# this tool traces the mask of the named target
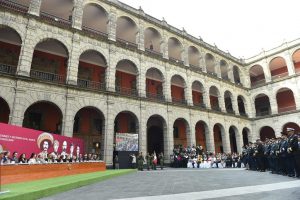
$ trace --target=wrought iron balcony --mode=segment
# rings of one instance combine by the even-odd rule
[[[147,98],[153,100],[162,102],[165,101],[165,97],[161,94],[149,93],[148,91],[146,94]]]
[[[202,72],[202,68],[199,66],[197,66],[190,64],[190,68],[195,71]]]
[[[105,91],[105,83],[91,81],[82,79],[78,79],[77,81],[77,85],[82,88],[85,88],[97,90]]]
[[[1,64],[0,62],[0,73],[9,74],[15,74],[16,73],[16,69],[18,69],[14,66],[7,65],[5,64]]]
[[[126,88],[127,87],[116,86],[116,93],[120,94],[121,95],[135,97],[139,96],[138,95],[138,93],[136,89]]]
[[[279,79],[285,77],[289,76],[288,75],[288,72],[285,72],[280,74],[274,75],[271,77],[273,81],[274,80]]]
[[[97,30],[94,29],[86,26],[82,26],[82,30],[83,30],[90,33],[97,35],[100,35],[106,37],[108,36],[108,34],[104,32]]]
[[[62,25],[68,27],[72,26],[71,25],[71,15],[69,20],[64,19],[54,15],[44,12],[40,12],[40,16],[41,18],[56,24]]]
[[[263,80],[254,81],[251,83],[251,87],[257,87],[265,84],[266,82],[266,80],[265,79],[261,79]]]
[[[7,9],[12,10],[23,13],[27,13],[28,11],[28,7],[23,5],[19,4],[16,2],[9,0],[0,0],[0,7],[3,7]]]
[[[260,112],[256,112],[256,116],[258,117],[271,115],[271,112],[269,111],[258,111]]]
[[[180,64],[181,64],[185,63],[183,61],[176,58],[170,57],[169,55],[169,60],[172,62]]]
[[[278,107],[278,113],[282,113],[296,110],[296,106],[294,104],[293,106],[283,107]]]
[[[163,54],[154,50],[153,50],[146,48],[145,47],[145,51],[160,57],[164,56],[163,55]]]
[[[127,46],[134,47],[132,48],[137,48],[137,44],[123,39],[119,38],[117,38],[117,41],[126,45]]]
[[[203,103],[194,102],[193,105],[197,107],[206,108],[206,105]]]
[[[174,103],[187,105],[187,101],[184,99],[183,99],[172,97],[172,102]]]
[[[221,107],[220,109],[219,105],[214,105],[216,106],[212,106],[211,109],[215,111],[221,112]]]
[[[65,84],[65,78],[61,75],[45,72],[33,70],[31,70],[30,75],[33,79],[34,78],[45,81],[50,82],[62,84]]]

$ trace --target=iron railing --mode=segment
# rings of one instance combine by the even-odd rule
[[[248,114],[243,112],[240,112],[240,116],[248,117]]]
[[[251,82],[251,87],[255,87],[263,85],[266,83],[266,80],[264,79],[260,80]]]
[[[83,30],[90,33],[97,35],[100,35],[106,37],[108,36],[108,34],[104,32],[97,30],[94,29],[86,26],[82,26],[82,30]]]
[[[64,76],[52,73],[45,72],[33,70],[31,70],[30,75],[33,79],[34,78],[41,80],[50,82],[63,84],[65,83],[65,79]]]
[[[169,56],[169,60],[172,62],[180,64],[184,64],[184,62],[183,61],[176,58],[174,58]]]
[[[288,72],[285,72],[280,74],[274,75],[270,78],[272,78],[272,80],[274,80],[288,76]]]
[[[193,105],[197,107],[206,108],[206,105],[203,103],[194,102]]]
[[[116,86],[116,93],[120,94],[121,95],[136,97],[138,96],[138,93],[136,89],[129,88],[118,86]]]
[[[187,103],[188,102],[184,99],[172,97],[172,101],[173,103],[182,104],[186,105]]]
[[[18,69],[14,66],[7,65],[5,64],[1,64],[0,62],[0,73],[9,74],[15,74],[16,73],[16,69]]]
[[[279,108],[278,106],[278,113],[282,113],[296,110],[296,106],[294,105],[292,106],[285,107],[281,107]]]
[[[40,12],[40,16],[41,18],[51,22],[59,24],[65,26],[69,27],[70,25],[71,27],[71,19],[72,17],[70,16],[69,20],[61,18],[57,16],[44,12]]]
[[[77,85],[82,88],[87,88],[96,90],[100,90],[104,91],[105,89],[105,83],[98,82],[81,79],[78,79],[77,81]]]
[[[211,106],[211,109],[215,111],[221,112],[221,108],[217,105],[213,106]]]
[[[132,47],[137,48],[137,44],[123,39],[119,38],[117,38],[117,41],[122,43],[128,46]]]
[[[153,50],[146,48],[145,47],[145,51],[158,56],[161,57],[163,56],[163,54],[154,50]]]
[[[147,92],[146,95],[148,99],[159,101],[165,101],[165,98],[163,94],[159,94],[151,93]]]
[[[196,66],[191,64],[189,65],[192,70],[202,72],[202,68],[200,66]]]
[[[258,117],[271,115],[271,112],[269,111],[262,111],[260,112],[256,112],[256,116]]]
[[[16,2],[9,0],[0,0],[0,7],[3,7],[7,9],[12,10],[23,13],[27,13],[28,11],[28,7],[24,5],[20,4],[19,4]]]

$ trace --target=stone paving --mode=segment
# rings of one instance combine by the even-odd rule
[[[284,183],[285,188],[272,191],[262,192],[258,192],[254,189],[248,194],[232,196],[224,191],[224,197],[220,193],[218,198],[209,198],[216,200],[226,200],[253,199],[257,200],[261,199],[276,200],[300,200],[300,183],[299,179],[291,178],[278,175],[273,175],[267,172],[255,172],[242,169],[165,169],[167,170],[147,171],[139,172],[119,177],[94,184],[76,189],[49,197],[43,199],[46,200],[54,200],[58,199],[69,200],[96,199],[98,200],[132,198],[139,197],[149,197],[146,199],[162,199],[163,195],[174,195],[183,194],[182,199],[188,199],[196,192],[199,198],[193,196],[193,199],[200,199],[201,195],[203,191],[209,191],[213,190],[213,195],[224,189],[238,188],[235,190],[242,190],[240,187],[254,186],[259,189],[261,187],[256,185]],[[291,188],[285,182],[295,184]],[[273,190],[271,184],[268,190]],[[140,200],[145,198],[136,198]]]

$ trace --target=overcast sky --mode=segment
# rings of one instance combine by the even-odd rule
[[[196,37],[201,36],[203,40],[213,45],[215,43],[220,50],[228,51],[234,56],[248,58],[258,54],[264,49],[267,50],[280,45],[285,41],[289,41],[300,38],[300,0],[119,0],[138,9],[140,5],[146,13],[160,20],[164,17],[168,24],[172,25],[180,29],[184,28],[190,34]]]

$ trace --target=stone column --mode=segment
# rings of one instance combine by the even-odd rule
[[[165,98],[167,102],[172,102],[171,89],[171,82],[170,67],[169,69],[168,64],[166,64],[165,71],[165,77],[164,88],[163,86]]]
[[[80,50],[80,37],[76,32],[73,36],[72,41],[72,49],[70,53],[68,61],[67,76],[67,84],[73,85],[77,85],[78,71],[79,64]]]
[[[166,155],[169,160],[169,156],[173,154],[174,143],[173,132],[173,121],[172,117],[173,113],[172,109],[169,109],[168,107],[167,115],[168,113],[167,130],[167,135],[164,139],[165,157]]]
[[[186,100],[188,105],[192,106],[193,105],[192,90],[191,84],[190,81],[191,72],[189,70],[185,73],[187,74],[186,85],[185,90],[185,94]]]
[[[115,116],[113,111],[115,106],[114,100],[112,97],[108,96],[107,97],[107,110],[105,122],[105,130],[103,135],[104,139],[103,138],[104,143],[103,147],[103,159],[106,163],[106,165],[112,165],[113,163],[113,152],[114,148],[113,146],[115,141],[114,140],[114,124]]]
[[[116,65],[117,65],[116,60],[116,48],[114,44],[110,44],[109,47],[109,53],[108,64],[108,68],[106,70],[106,78],[105,76],[106,84],[106,90],[111,92],[115,92],[115,81]]]
[[[295,90],[293,90],[294,94],[294,97],[296,106],[296,110],[299,110],[300,108],[300,84],[298,80],[295,85],[296,85]]]
[[[200,66],[202,70],[202,71],[206,73],[207,72],[205,60],[205,53],[203,49],[201,47],[200,52],[201,57],[200,62]]]
[[[82,28],[83,9],[84,10],[83,4],[83,0],[75,0],[74,2],[74,6],[72,12],[72,27],[76,29],[81,30]]]
[[[140,113],[139,124],[139,152],[143,152],[144,157],[147,151],[147,119],[145,118],[146,114],[146,105],[141,105]]]
[[[40,9],[42,1],[43,0],[31,0],[30,3],[28,13],[32,15],[39,16],[40,14]]]
[[[139,28],[138,35],[137,43],[138,45],[138,49],[142,51],[145,51],[144,38],[145,37],[144,34],[144,22],[141,18],[139,21],[139,25],[138,30]]]
[[[289,51],[287,50],[285,53],[284,58],[286,62],[288,70],[288,75],[290,76],[295,75],[295,69],[292,57]]]
[[[243,141],[242,128],[241,130],[240,128],[241,132],[238,130],[237,129],[237,133],[235,133],[237,147],[237,151],[239,151],[236,153],[242,153]]]
[[[145,61],[144,55],[141,55],[140,64],[139,80],[139,84],[138,91],[140,97],[146,97],[146,75],[145,64],[144,59]]]
[[[220,60],[217,56],[215,62],[215,73],[216,73],[218,78],[221,78],[222,77],[221,74],[220,64]]]
[[[15,95],[13,105],[10,116],[11,116],[10,123],[10,124],[20,126],[22,126],[25,112],[26,109],[22,102],[24,101],[24,97],[26,94],[26,90],[17,86],[15,89]]]
[[[35,47],[33,43],[34,43],[36,35],[36,20],[34,19],[29,19],[27,26],[26,35],[21,48],[18,65],[17,70],[17,75],[21,76],[25,76],[29,77],[30,76],[31,64],[33,56],[34,49]]]
[[[170,163],[170,155],[172,154],[173,148],[174,147],[170,146],[171,145],[170,140],[170,138],[169,129],[173,130],[173,128],[169,128],[171,127],[167,124],[170,122],[166,121],[166,124],[163,125],[163,136],[164,140],[163,138],[164,144],[164,155],[166,163]],[[172,135],[173,137],[173,132]],[[168,116],[168,113],[167,114]]]
[[[276,96],[276,92],[275,94],[276,91],[274,91],[270,94],[273,96],[269,96],[270,105],[271,109],[271,114],[277,114],[278,112],[278,108]],[[272,88],[268,88],[271,90],[272,90]]]
[[[228,76],[229,80],[233,83],[235,83],[233,69],[233,65],[230,61],[230,63],[228,63]]]
[[[211,109],[210,96],[210,95],[209,91],[210,87],[208,87],[207,86],[206,91],[203,97],[204,101],[205,103],[206,101],[206,107],[207,109]],[[207,77],[205,77],[204,80],[205,82],[209,81]]]
[[[215,125],[212,125],[212,128],[209,124],[208,126],[208,130],[205,130],[206,143],[206,147],[208,152],[215,152],[215,148],[214,137],[213,126]],[[210,120],[211,122],[211,119]]]
[[[167,54],[169,54],[168,49],[168,40],[163,34],[162,40],[163,42],[162,47],[163,47],[161,51],[162,51],[163,57],[163,58],[168,59],[169,59],[169,55]]]
[[[190,118],[189,121],[190,127],[189,136],[187,137],[188,141],[188,144],[191,148],[194,144],[196,147],[196,136],[195,127],[193,123],[191,122],[194,120],[191,120],[195,117],[194,114],[191,113],[191,110],[189,110],[190,114]]]
[[[73,113],[73,109],[72,109],[74,104],[76,100],[75,96],[71,94],[67,94],[66,97],[66,108],[63,115],[62,132],[63,135],[68,137],[72,137],[73,135],[74,118],[76,114],[77,113]]]
[[[188,67],[189,65],[189,55],[188,50],[189,46],[185,43],[183,45],[182,59],[184,63],[184,65]]]
[[[266,83],[271,82],[272,78],[271,77],[271,73],[269,67],[269,60],[267,59],[265,59],[265,64],[263,65],[262,66],[264,72]]]
[[[116,41],[116,36],[117,24],[117,20],[116,15],[117,17],[116,10],[114,7],[111,7],[111,10],[110,10],[108,18],[109,18],[108,25],[108,39],[112,41]]]
[[[232,97],[231,102],[232,100],[232,104],[233,110],[235,113],[235,115],[240,115],[239,110],[237,98],[238,97],[233,94]],[[246,110],[246,107],[245,108]]]
[[[222,112],[226,112],[225,104],[224,93],[223,91],[220,91],[219,98],[218,96],[219,106]]]
[[[221,130],[222,140],[223,149],[225,153],[230,153],[231,151],[230,143],[230,139],[229,132],[228,133],[229,128],[227,126],[223,127],[225,128],[225,130]]]

